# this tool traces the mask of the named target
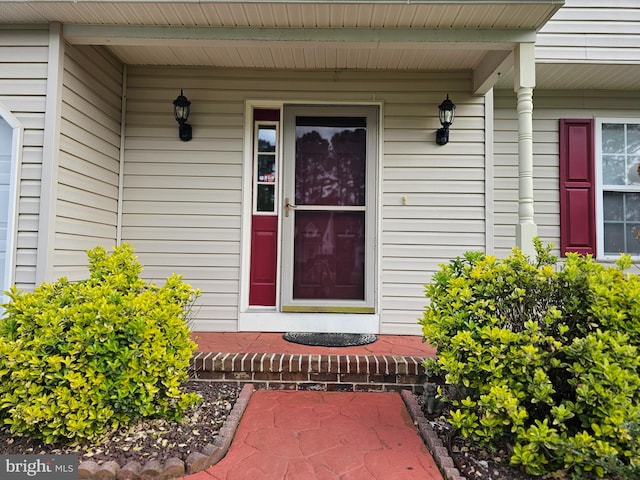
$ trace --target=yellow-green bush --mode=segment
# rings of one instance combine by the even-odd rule
[[[129,245],[114,248],[111,254],[99,247],[88,252],[90,277],[84,281],[70,282],[65,278],[38,286],[31,294],[12,288],[0,324],[0,419],[14,434],[40,438],[49,443],[58,442],[73,443],[98,437],[107,431],[142,417],[178,418],[199,400],[198,396],[181,392],[181,386],[187,379],[190,359],[195,349],[186,320],[191,305],[199,293],[175,275],[168,278],[163,286],[148,284],[139,277],[142,268]]]
[[[556,258],[536,240],[537,257],[533,263],[517,248],[504,261],[475,251],[442,266],[425,290],[430,301],[421,320],[424,337],[438,349],[437,359],[424,363],[428,371],[444,376],[447,383],[457,388],[442,389],[443,399],[451,404],[450,421],[461,434],[489,446],[506,441],[513,450],[511,462],[536,475],[554,472],[559,478],[640,479],[640,278],[623,272],[630,266],[630,258],[623,255],[614,267],[605,267],[591,258],[570,254],[562,268],[555,269]]]

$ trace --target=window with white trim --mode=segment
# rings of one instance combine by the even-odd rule
[[[595,141],[597,188],[596,200],[597,208],[597,243],[598,257],[616,257],[623,253],[627,253],[633,256],[640,256],[640,118],[634,119],[597,119],[595,127]]]
[[[277,176],[278,158],[278,150],[277,148],[279,123],[271,121],[261,121],[255,123],[254,160],[254,193],[253,210],[254,214],[273,215],[277,212],[277,200],[278,180]]]

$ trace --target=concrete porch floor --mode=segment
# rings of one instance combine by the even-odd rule
[[[198,352],[255,353],[345,355],[396,356],[423,356],[428,357],[435,356],[435,349],[422,341],[422,336],[384,335],[378,335],[375,342],[367,345],[346,347],[323,347],[302,345],[290,342],[283,338],[283,333],[241,332],[194,332],[193,338],[198,345]]]

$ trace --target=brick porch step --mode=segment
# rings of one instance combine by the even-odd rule
[[[427,375],[422,364],[425,357],[409,356],[313,354],[239,353],[217,353],[197,352],[191,362],[191,375],[193,379],[241,384],[252,383],[258,389],[312,390],[331,391],[393,391],[410,390],[417,393],[421,391]]]

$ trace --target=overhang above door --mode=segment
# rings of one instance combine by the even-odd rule
[[[171,2],[70,0],[38,2],[0,2],[0,23],[63,22],[65,40],[72,44],[103,45],[126,65],[148,65],[212,66],[220,68],[410,70],[441,72],[472,70],[474,74],[474,93],[485,93],[495,82],[497,72],[511,67],[511,53],[517,43],[535,43],[536,33],[564,3],[560,0],[361,0],[357,2],[336,0],[260,1],[193,1]]]

